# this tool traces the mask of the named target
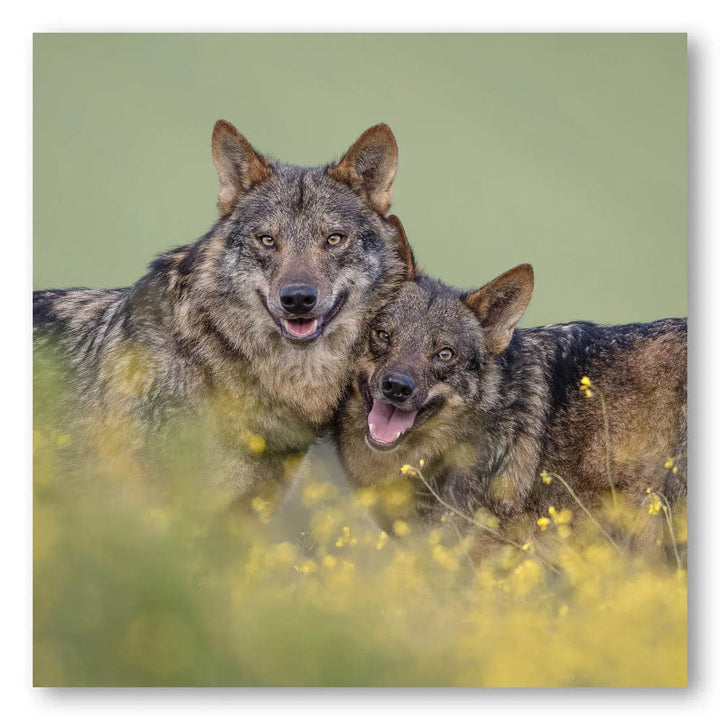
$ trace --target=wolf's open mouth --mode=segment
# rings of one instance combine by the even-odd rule
[[[412,427],[418,412],[417,410],[403,411],[394,406],[375,399],[368,415],[368,423],[369,433],[372,440],[382,445],[392,445],[406,432]]]
[[[367,378],[363,377],[360,382],[360,387],[363,405],[367,417],[368,427],[366,434],[366,442],[374,450],[388,451],[393,450],[401,443],[404,436],[421,426],[442,407],[445,401],[442,397],[435,397],[421,407],[410,410],[402,410],[391,404],[373,397]]]
[[[293,339],[304,340],[308,340],[318,335],[324,318],[321,315],[319,318],[309,319],[282,320],[282,328],[285,335]]]

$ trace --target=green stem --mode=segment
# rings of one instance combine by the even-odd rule
[[[611,536],[608,533],[600,524],[580,500],[566,481],[559,475],[551,472],[549,474],[559,480],[577,503],[590,519],[606,538],[620,555],[623,556],[623,552],[613,540]]]
[[[478,572],[472,559],[466,550],[463,543],[464,539],[459,529],[451,517],[449,521],[455,531],[458,538],[458,541],[463,552],[475,574]]]
[[[682,570],[682,564],[680,559],[674,532],[672,525],[672,513],[670,509],[670,504],[664,494],[658,491],[654,492],[662,499],[663,503],[662,507],[670,533],[673,548],[678,570]]]

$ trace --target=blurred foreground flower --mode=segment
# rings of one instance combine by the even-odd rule
[[[336,498],[338,494],[338,489],[332,482],[318,482],[309,482],[304,488],[302,497],[305,507],[311,507],[321,502],[332,500]]]
[[[260,435],[256,434],[251,434],[248,441],[248,448],[252,454],[261,454],[265,451],[266,443],[264,437]]]
[[[318,572],[318,567],[317,563],[313,560],[308,558],[298,565],[295,565],[295,569],[298,573],[305,574],[310,574]]]
[[[342,529],[342,533],[341,537],[337,538],[335,543],[336,547],[340,548],[347,545],[352,546],[357,545],[357,538],[352,536],[351,535],[349,526],[344,526]]]
[[[256,515],[262,522],[266,523],[270,521],[272,513],[272,504],[270,501],[259,496],[255,496],[251,502],[251,508]]]
[[[572,522],[573,514],[570,509],[564,509],[557,511],[553,505],[548,508],[548,513],[556,527],[558,535],[563,539],[567,539],[571,533],[569,525]]]
[[[381,530],[379,534],[378,539],[376,545],[377,550],[383,549],[386,545],[389,537],[387,533]]]

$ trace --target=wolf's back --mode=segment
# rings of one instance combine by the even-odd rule
[[[99,317],[107,308],[123,298],[126,293],[127,288],[113,289],[68,288],[70,289],[61,289],[38,290],[33,292],[33,324],[35,328],[44,328],[49,329],[55,326],[63,326],[78,327],[84,323],[88,323]]]
[[[33,291],[33,320],[34,340],[37,345],[42,345],[51,340],[62,347],[66,356],[74,365],[79,359],[89,360],[98,354],[120,330],[122,323],[122,313],[126,297],[125,289],[104,289],[71,288]]]
[[[551,467],[565,477],[574,478],[580,491],[593,487],[605,490],[607,482],[604,472],[607,451],[609,447],[614,481],[633,498],[643,499],[647,487],[659,487],[672,499],[685,496],[687,488],[687,319],[668,318],[652,322],[603,327],[592,323],[571,323],[526,331],[528,336],[547,341],[544,354],[549,391],[545,450],[541,463],[543,468]]]

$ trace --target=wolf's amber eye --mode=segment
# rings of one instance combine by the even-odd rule
[[[438,351],[435,355],[435,359],[443,362],[447,362],[451,360],[455,357],[455,353],[451,348],[445,347]]]
[[[263,245],[267,247],[275,247],[276,243],[274,237],[267,235],[262,235],[257,238]]]
[[[335,247],[343,243],[346,237],[338,233],[334,233],[327,238],[327,246]]]
[[[376,330],[375,333],[376,335],[383,343],[388,344],[390,343],[390,337],[388,333],[386,331],[382,330]]]

